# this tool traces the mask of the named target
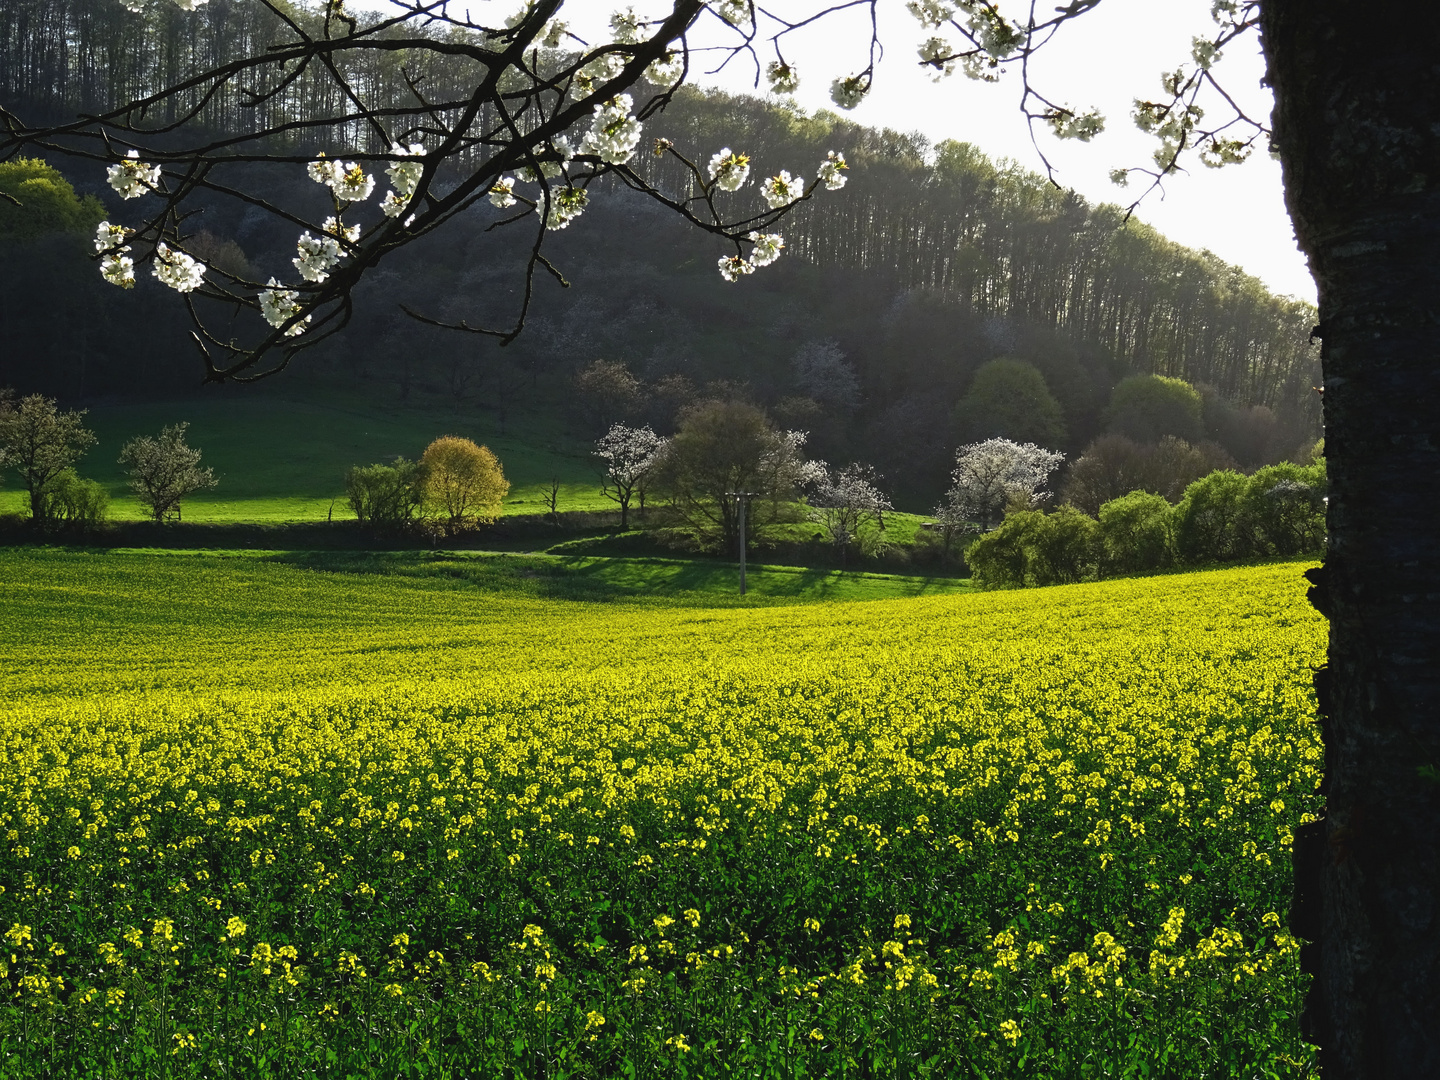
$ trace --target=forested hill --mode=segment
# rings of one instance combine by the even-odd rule
[[[719,280],[713,243],[618,189],[597,190],[587,215],[553,239],[552,255],[577,288],[544,288],[527,334],[508,350],[419,327],[399,313],[400,301],[446,318],[495,319],[512,304],[519,235],[488,233],[488,203],[445,233],[388,260],[363,292],[356,328],[333,348],[306,361],[311,371],[332,365],[409,393],[427,389],[501,407],[570,397],[573,374],[600,357],[622,363],[648,385],[727,381],[814,432],[829,454],[914,463],[923,448],[940,469],[957,433],[953,413],[983,363],[1004,355],[1036,366],[1064,411],[1065,448],[1075,451],[1100,431],[1110,388],[1128,373],[1169,374],[1206,387],[1216,410],[1269,428],[1270,450],[1318,433],[1318,352],[1309,340],[1314,308],[1267,292],[1260,282],[1207,253],[1180,247],[1111,206],[1094,206],[1012,162],[993,162],[974,146],[860,127],[827,112],[814,115],[755,98],[685,92],[645,128],[702,161],[723,145],[752,154],[759,175],[785,168],[809,176],[829,148],[843,151],[852,164],[846,189],[819,195],[783,223],[787,254],[774,266],[731,286]],[[217,0],[190,14],[166,4],[134,16],[114,0],[15,0],[0,7],[0,95],[20,114],[58,117],[99,110],[265,41],[268,16],[247,0]],[[132,295],[103,287],[78,238],[65,256],[60,239],[18,240],[27,257],[0,260],[7,332],[28,345],[25,360],[0,357],[0,383],[27,382],[69,397],[195,383],[197,372],[184,338],[181,306],[143,280]],[[248,264],[259,275],[290,276],[294,241],[240,206],[214,205],[199,220],[198,255]],[[266,123],[325,110],[330,104],[303,78],[268,102]],[[403,96],[402,57],[376,53],[376,69],[346,73],[366,93]],[[838,385],[820,386],[798,355],[826,344],[847,365]],[[54,160],[83,193],[98,195],[114,215],[126,210],[101,183],[102,169]],[[299,171],[264,176],[268,191],[302,209],[317,197]],[[430,90],[467,79],[466,60],[430,58],[417,73]],[[218,94],[201,113],[218,128],[242,125],[250,114]],[[70,311],[104,311],[103,332],[89,319],[55,320],[44,308],[59,296]],[[678,165],[643,155],[662,187],[683,184]],[[753,186],[727,198],[756,200]]]

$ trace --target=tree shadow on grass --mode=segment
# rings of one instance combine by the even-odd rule
[[[691,606],[763,606],[795,603],[912,597],[966,591],[966,585],[945,579],[895,577],[821,568],[754,566],[748,570],[748,595],[739,596],[738,565],[705,559],[615,558],[580,555],[538,555],[412,551],[375,552],[307,551],[275,553],[266,560],[321,572],[392,576],[485,591],[582,602],[659,602]]]

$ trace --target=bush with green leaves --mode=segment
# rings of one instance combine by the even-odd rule
[[[1235,560],[1259,554],[1260,550],[1247,505],[1248,477],[1230,470],[1218,470],[1190,484],[1173,513],[1174,550],[1179,561],[1189,564],[1200,564]]]
[[[1258,470],[1248,480],[1245,496],[1245,510],[1249,525],[1261,553],[1287,556],[1319,552],[1324,546],[1327,483],[1324,459],[1309,465],[1283,463]]]
[[[1104,570],[1109,573],[1144,573],[1162,569],[1172,564],[1171,525],[1172,507],[1163,496],[1143,491],[1134,491],[1122,497],[1107,502],[1100,507],[1098,524]]]
[[[1010,513],[997,528],[980,536],[964,552],[975,583],[988,588],[1022,587],[1027,584],[1033,557],[1033,542],[1036,534],[1043,526],[1045,515],[1039,511],[1026,510]]]
[[[346,473],[345,482],[348,503],[360,522],[378,531],[400,531],[410,527],[417,521],[427,493],[427,471],[422,463],[398,457],[390,464],[379,463],[361,467],[353,467]]]
[[[108,515],[110,496],[108,490],[96,481],[81,477],[70,467],[54,476],[44,491],[46,519],[52,523],[82,529],[90,529],[103,523]]]
[[[1038,586],[1079,582],[1097,576],[1101,549],[1099,527],[1093,519],[1071,506],[1063,506],[1051,514],[1026,510],[1010,513],[998,528],[981,536],[967,549],[965,556],[977,584],[992,588]]]
[[[1101,548],[1099,524],[1092,518],[1071,506],[1062,506],[1052,513],[1045,516],[1029,534],[1031,585],[1071,584],[1098,576]]]
[[[1105,575],[1155,572],[1177,564],[1208,564],[1266,555],[1292,556],[1318,553],[1324,546],[1326,474],[1323,459],[1308,467],[1286,463],[1261,469],[1249,478],[1231,470],[1217,470],[1189,485],[1179,505],[1172,507],[1163,496],[1139,490],[1102,504],[1097,521],[1071,504],[1048,515],[1035,511],[1011,512],[998,528],[979,537],[964,553],[976,583],[986,587],[1021,587],[1071,583]]]

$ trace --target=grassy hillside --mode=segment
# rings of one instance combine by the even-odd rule
[[[506,514],[544,513],[540,497],[552,477],[562,480],[561,509],[604,510],[614,507],[599,494],[599,476],[587,445],[565,435],[560,424],[542,415],[526,416],[502,436],[492,417],[483,411],[424,405],[390,408],[362,400],[332,402],[250,393],[152,403],[99,404],[90,408],[87,422],[99,440],[77,467],[82,474],[104,483],[113,496],[112,517],[122,520],[143,518],[117,461],[121,446],[136,434],[154,434],[169,423],[190,422],[189,444],[200,448],[221,482],[215,490],[194,496],[183,505],[184,520],[198,522],[263,522],[324,521],[332,510],[337,519],[352,518],[344,498],[343,475],[350,466],[390,460],[398,455],[416,459],[436,436],[455,433],[488,445],[498,456],[513,487],[503,508]],[[0,512],[21,512],[27,505],[14,472],[5,473]]]
[[[286,559],[1,550],[0,813],[13,831],[0,854],[0,910],[17,998],[0,1007],[6,1076],[531,1076],[1041,1077],[1105,1075],[1314,1077],[1313,1052],[1299,1037],[1299,944],[1284,929],[1291,887],[1290,831],[1320,809],[1311,668],[1324,654],[1324,620],[1306,603],[1303,563],[997,594],[722,609],[695,602],[554,600],[496,561],[358,564],[319,573]]]

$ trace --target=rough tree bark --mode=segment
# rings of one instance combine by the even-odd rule
[[[1329,549],[1311,596],[1330,620],[1330,664],[1316,678],[1326,749],[1326,817],[1297,837],[1295,929],[1316,942],[1301,958],[1315,977],[1305,1016],[1308,1034],[1320,1044],[1325,1077],[1440,1077],[1440,788],[1426,768],[1440,765],[1440,470],[1440,98],[1440,13],[1394,0],[1264,0],[1262,37],[1276,99],[1274,130],[1284,169],[1287,204],[1318,286],[1330,492]]]

